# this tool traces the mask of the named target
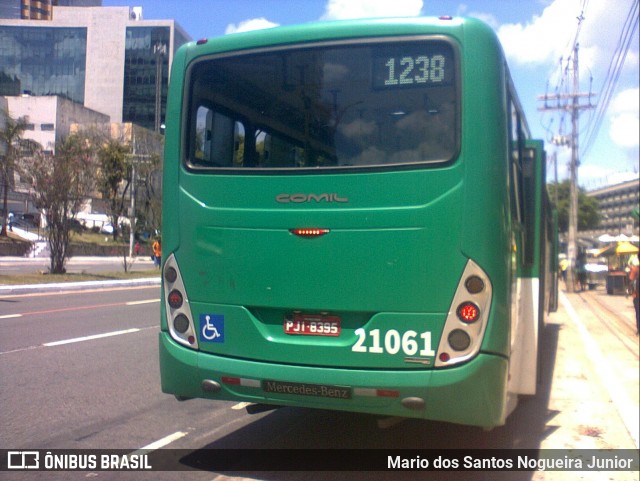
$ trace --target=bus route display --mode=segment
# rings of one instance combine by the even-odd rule
[[[437,42],[436,47],[425,43],[422,49],[413,44],[404,49],[400,47],[385,50],[384,52],[376,51],[372,60],[373,70],[373,88],[378,89],[391,89],[407,87],[431,87],[451,85],[454,79],[455,64],[451,47],[445,43]]]

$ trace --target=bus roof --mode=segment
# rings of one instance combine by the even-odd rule
[[[486,24],[478,19],[458,17],[401,17],[399,18],[381,18],[316,22],[289,26],[284,26],[246,32],[236,33],[214,38],[200,40],[186,44],[180,48],[186,50],[187,62],[196,56],[249,49],[268,46],[310,42],[368,37],[397,36],[431,34],[436,35],[440,34],[462,39],[463,35],[484,35],[493,36],[498,43],[494,31]]]

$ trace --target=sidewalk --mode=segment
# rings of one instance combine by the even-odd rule
[[[48,283],[25,285],[0,285],[0,296],[8,295],[49,292],[57,292],[71,290],[85,290],[118,287],[156,285],[160,284],[160,271],[152,271],[153,263],[148,256],[140,256],[132,260],[131,271],[149,271],[149,278],[108,280]],[[97,274],[108,271],[123,271],[123,257],[104,257],[78,256],[69,258],[65,265],[68,273],[86,273]],[[49,258],[37,258],[2,256],[0,260],[0,273],[7,275],[14,275],[18,276],[22,273],[30,273],[49,270]]]
[[[572,293],[565,292],[565,284],[560,283],[560,302],[557,312],[551,313],[542,334],[545,356],[541,359],[542,389],[535,399],[539,404],[534,412],[540,422],[539,433],[539,449],[563,450],[569,452],[579,449],[638,449],[638,413],[639,397],[638,360],[639,345],[635,327],[635,314],[630,297],[608,295],[603,287],[594,290]],[[531,481],[575,481],[612,479],[630,481],[638,481],[636,472],[588,472],[538,471],[533,473]],[[519,409],[527,409],[526,400]]]
[[[73,268],[76,265],[84,263],[95,264],[95,265],[112,263],[117,264],[122,264],[123,256],[73,256],[67,258],[64,266]],[[6,256],[0,256],[0,265],[11,264],[19,264],[36,265],[40,264],[48,268],[50,260],[49,257],[40,257]],[[133,258],[135,265],[143,265],[152,266],[153,262],[149,256],[141,255]],[[127,257],[128,260],[132,260],[132,258]]]
[[[91,281],[53,283],[25,285],[0,285],[0,296],[9,295],[25,294],[49,292],[76,291],[81,290],[102,289],[118,287],[134,287],[156,285],[160,286],[160,277],[154,278],[129,279],[121,280]]]

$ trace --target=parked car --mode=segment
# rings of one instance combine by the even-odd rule
[[[40,223],[40,214],[38,213],[25,213],[18,216],[18,220],[25,224],[29,225],[33,227],[38,227]]]
[[[100,229],[100,233],[107,234],[113,234],[114,230],[113,225],[110,223],[104,223]]]

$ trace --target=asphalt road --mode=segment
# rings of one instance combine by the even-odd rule
[[[480,429],[433,422],[406,421],[382,430],[373,416],[287,408],[250,416],[236,403],[193,400],[181,403],[160,392],[157,346],[159,310],[159,288],[149,287],[0,297],[0,448],[5,449],[125,449],[134,451],[151,445],[186,450],[191,454],[181,461],[196,467],[205,455],[204,448],[295,448],[324,449],[359,449],[588,448],[636,448],[633,431],[625,422],[629,408],[637,408],[637,338],[624,347],[614,333],[598,333],[595,344],[601,346],[599,355],[582,330],[595,333],[601,324],[596,317],[588,320],[579,296],[569,295],[558,313],[554,314],[541,337],[545,351],[540,395],[522,401],[505,426],[487,432]],[[638,473],[535,472],[488,473],[484,472],[446,473],[301,472],[233,473],[234,477],[279,481],[312,480],[462,479],[473,480],[638,480]],[[86,473],[0,473],[0,479],[22,480],[41,479],[164,479],[227,480],[230,474],[201,471],[154,473],[123,473],[101,471]],[[605,381],[596,364],[607,364],[607,354],[617,349],[616,375]],[[571,316],[576,309],[578,321]],[[621,335],[628,342],[628,332]]]

